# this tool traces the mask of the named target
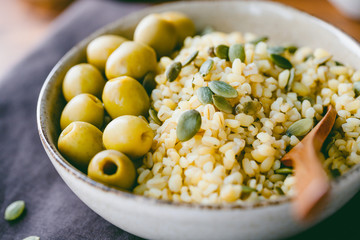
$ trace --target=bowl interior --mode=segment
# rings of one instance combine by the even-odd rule
[[[220,31],[227,32],[237,31],[254,33],[260,36],[269,36],[271,44],[291,44],[316,48],[320,47],[328,50],[339,61],[354,66],[360,61],[360,49],[357,43],[339,30],[324,22],[309,15],[288,7],[271,2],[253,1],[219,1],[217,2],[181,2],[161,5],[140,11],[125,17],[99,30],[85,39],[73,48],[62,58],[49,75],[41,91],[38,103],[38,126],[40,135],[45,146],[52,154],[55,160],[90,184],[99,186],[109,191],[120,192],[119,190],[111,189],[101,184],[96,183],[68,163],[57,150],[57,140],[60,133],[59,122],[61,112],[66,103],[63,97],[61,88],[63,79],[67,71],[73,66],[86,60],[85,50],[88,43],[97,36],[108,33],[117,34],[131,39],[137,23],[145,16],[150,13],[168,11],[180,11],[188,15],[195,23],[198,31],[207,26],[211,26]],[[216,12],[215,16],[211,13]]]

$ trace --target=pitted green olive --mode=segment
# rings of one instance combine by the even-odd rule
[[[87,168],[90,161],[94,155],[103,150],[102,137],[102,132],[97,128],[91,124],[85,122],[81,122],[77,121],[70,124],[63,130],[59,137],[58,142],[58,149],[73,165],[81,170],[85,171]]]
[[[121,116],[111,121],[107,126],[104,131],[103,138],[103,142],[106,149],[112,149],[117,150],[123,153],[132,158],[138,158],[146,154],[150,150],[152,143],[154,135],[153,131],[150,127],[148,123],[140,117],[125,115],[126,116]]]
[[[135,181],[136,175],[135,167],[132,161],[124,154],[118,151],[114,150],[105,150],[96,154],[92,159],[89,164],[88,171],[88,176],[92,179],[99,182],[112,186],[125,189],[130,189],[133,185]]]
[[[150,71],[155,71],[157,66],[156,54],[154,50],[150,47],[142,43],[130,41],[125,42],[110,55],[106,63],[106,68],[105,70],[107,78],[110,79],[122,76],[128,76],[132,77],[136,79],[141,79],[144,75]]]
[[[83,63],[73,66],[66,74],[63,83],[62,87],[64,98],[65,96],[66,101],[70,101],[74,97],[82,93],[89,93],[99,98],[100,99],[103,88],[105,84],[105,81],[99,70],[92,65]]]
[[[88,62],[96,67],[101,71],[105,71],[105,65],[108,58],[114,50],[115,51],[123,42],[127,41],[127,39],[120,36],[114,35],[104,35],[99,37],[98,37],[93,40],[88,44],[87,49],[87,58]]]
[[[105,109],[113,119],[119,116],[126,115],[146,115],[150,107],[150,100],[144,88],[138,81],[133,78],[126,76],[110,79],[105,85],[102,98],[104,103]]]
[[[178,45],[182,45],[186,37],[195,35],[196,31],[193,21],[184,14],[179,12],[165,12],[160,14],[162,18],[163,18],[174,25],[176,30],[177,36],[177,43]]]
[[[170,55],[173,50],[175,46],[177,41],[177,37],[176,30],[174,25],[163,18],[158,14],[150,14],[144,18],[140,21],[135,30],[134,36],[134,40],[148,45],[153,48],[156,52],[158,57],[161,57],[166,55]]]
[[[60,125],[62,130],[66,128],[71,122],[77,121],[81,121],[90,123],[100,129],[102,127],[104,118],[104,108],[101,101],[93,95],[89,94],[80,94],[71,99],[67,104],[64,109],[61,115],[60,121]]]

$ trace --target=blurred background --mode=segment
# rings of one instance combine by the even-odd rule
[[[46,33],[51,30],[51,24],[53,20],[69,7],[74,0],[0,0],[0,67],[1,65],[0,77],[14,65],[18,61],[30,51],[32,47],[39,43]],[[346,32],[360,42],[360,0],[271,0],[273,1],[280,2],[297,8],[305,11],[324,20],[333,24]],[[155,4],[161,1],[144,0],[141,2],[153,2]],[[136,2],[134,1],[128,0],[128,2]],[[107,0],[98,0],[102,2]]]

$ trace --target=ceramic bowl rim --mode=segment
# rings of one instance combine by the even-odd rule
[[[74,56],[80,49],[84,48],[89,41],[102,34],[120,25],[120,23],[133,18],[137,18],[138,15],[143,15],[163,9],[169,5],[174,6],[183,4],[183,2],[175,2],[173,3],[164,3],[149,7],[133,12],[110,23],[105,25],[86,37],[70,49],[57,63],[50,72],[42,86],[37,103],[37,126],[40,138],[44,148],[51,157],[55,160],[58,165],[81,181],[101,191],[111,193],[122,198],[133,199],[148,204],[174,206],[178,207],[195,208],[214,210],[220,210],[229,209],[234,210],[239,209],[244,210],[275,206],[281,204],[290,204],[291,197],[281,197],[275,200],[267,200],[258,202],[231,204],[226,204],[206,205],[199,203],[189,203],[177,202],[152,198],[141,195],[137,195],[133,193],[112,188],[91,179],[85,174],[68,163],[64,157],[60,154],[55,145],[51,140],[47,126],[48,122],[46,121],[45,112],[47,88],[50,83],[56,81],[58,72],[61,72],[62,66]],[[237,2],[262,4],[271,7],[281,8],[289,12],[295,13],[304,17],[309,21],[315,22],[323,28],[327,28],[331,32],[342,37],[346,40],[358,44],[355,40],[347,34],[333,25],[307,13],[281,3],[261,0],[262,1],[255,1],[243,0]],[[332,188],[336,188],[339,184],[354,175],[359,174],[360,164],[353,167],[343,175],[331,181]],[[196,1],[188,2],[185,4],[224,4],[237,1],[228,0],[219,2],[213,1]]]

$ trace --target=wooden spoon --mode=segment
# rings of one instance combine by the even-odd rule
[[[302,221],[309,220],[317,212],[324,201],[330,190],[330,184],[326,173],[322,166],[318,156],[321,150],[323,144],[331,130],[334,124],[337,114],[334,108],[330,104],[326,114],[320,122],[305,136],[303,140],[299,143],[280,160],[287,166],[292,166],[294,163],[296,181],[295,185],[296,195],[294,202],[294,209],[295,217]]]

